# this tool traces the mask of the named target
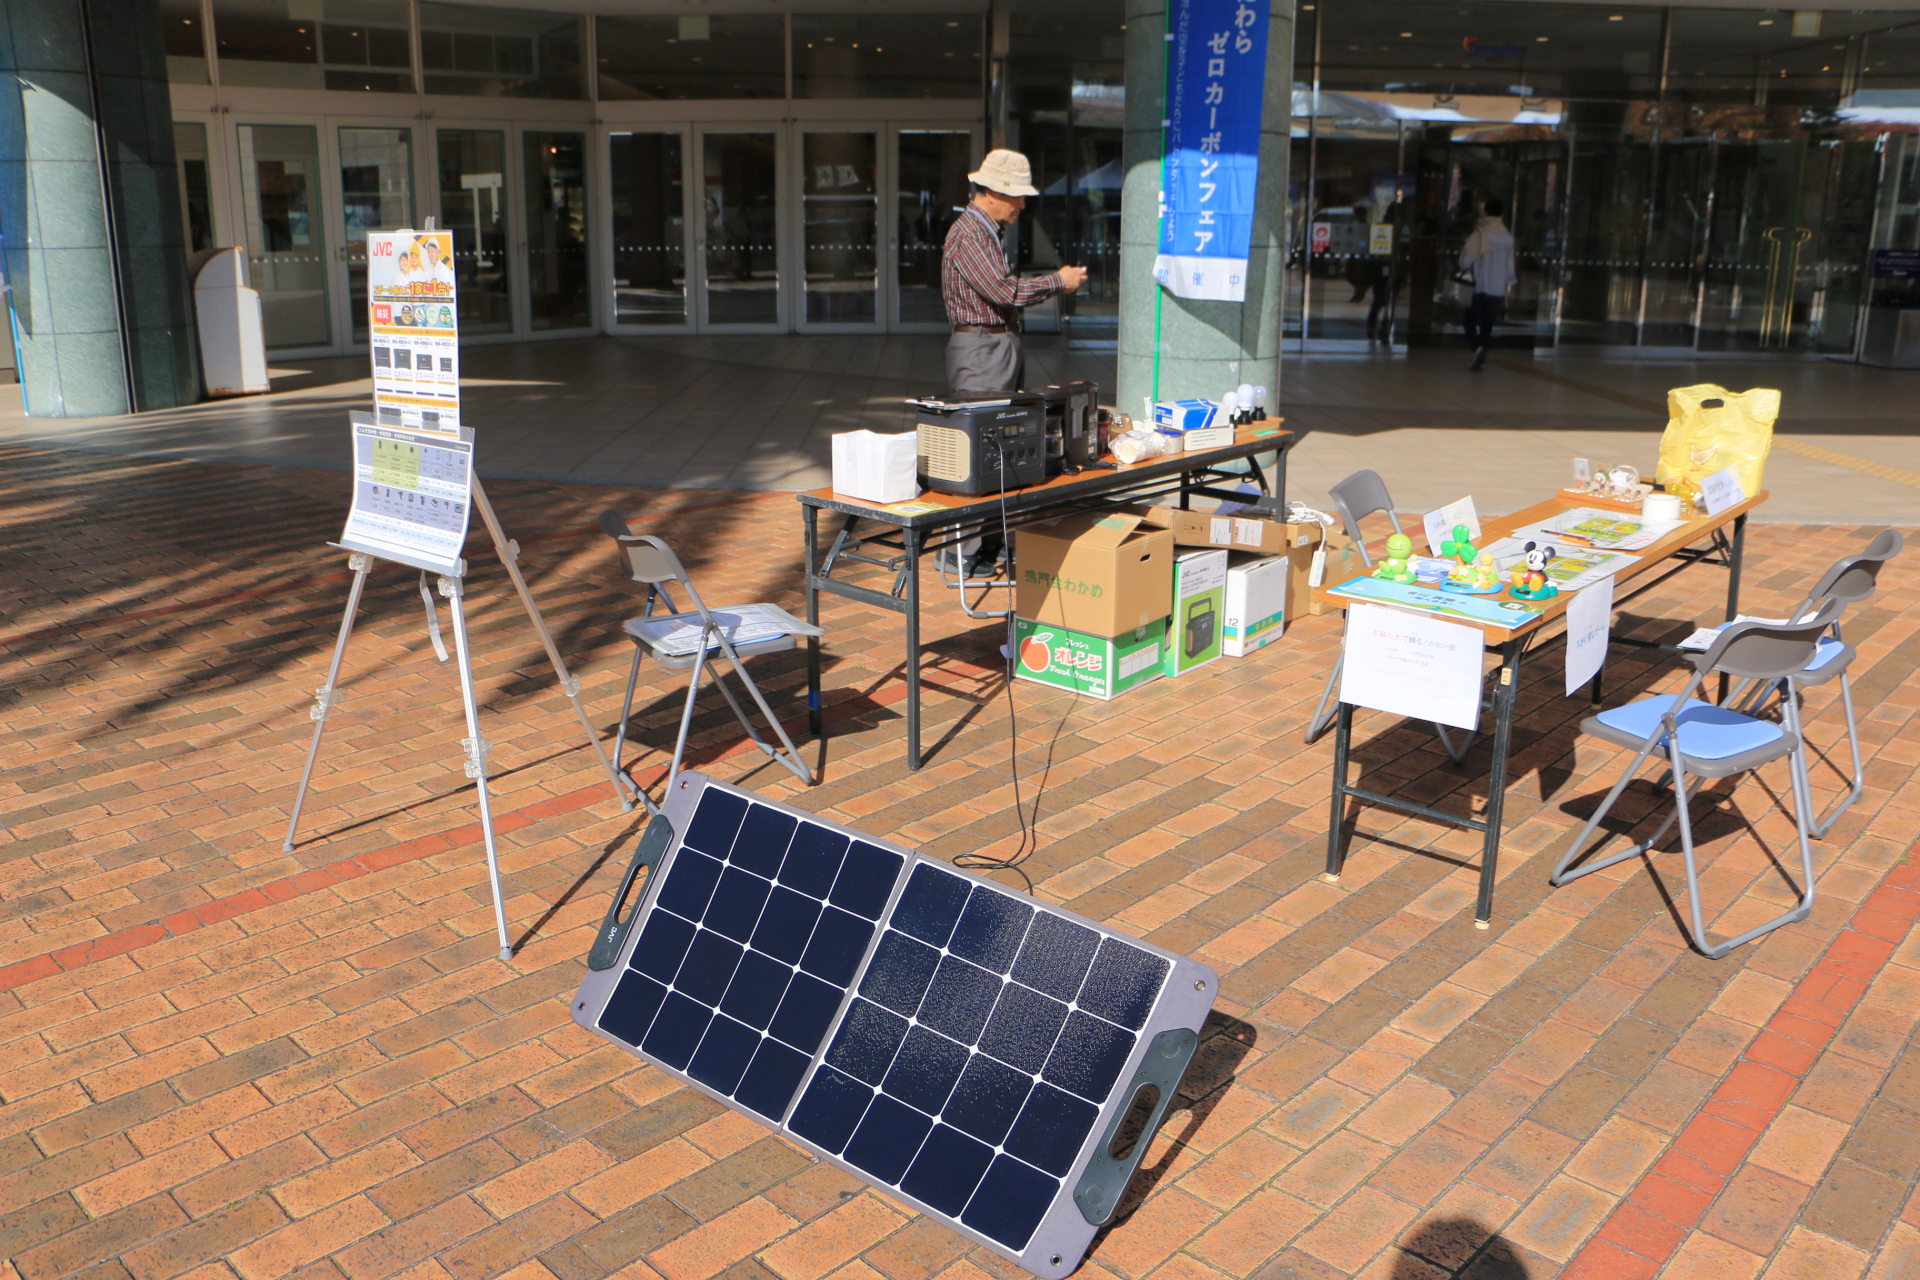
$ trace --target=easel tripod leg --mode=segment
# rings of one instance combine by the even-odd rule
[[[364,585],[371,569],[372,557],[364,553],[350,554],[348,564],[355,574],[325,683],[317,693],[316,702],[310,713],[315,724],[300,782],[296,794],[283,847],[286,852],[293,852],[295,835],[329,713],[338,700],[336,685]]]
[[[440,592],[450,600],[463,705],[468,737],[461,741],[466,753],[466,773],[476,782],[484,845],[502,961],[511,961],[512,953],[504,910],[496,844],[491,812],[486,762],[492,746],[481,737],[473,679],[471,655],[463,604],[463,584],[460,578],[442,577],[439,582]]]

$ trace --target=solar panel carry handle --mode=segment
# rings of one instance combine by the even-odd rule
[[[1164,1120],[1179,1085],[1197,1049],[1198,1036],[1193,1030],[1175,1027],[1156,1036],[1113,1119],[1091,1157],[1073,1194],[1084,1220],[1097,1228],[1112,1219],[1124,1192]],[[1130,1113],[1140,1092],[1149,1085],[1158,1089],[1158,1099],[1143,1128],[1124,1158],[1111,1155],[1111,1144]]]
[[[628,932],[638,915],[641,895],[637,895],[623,920],[619,918],[620,908],[626,901],[641,870],[654,868],[674,841],[675,831],[665,816],[656,816],[649,821],[628,870],[612,900],[588,957],[588,968],[594,971],[602,971],[616,965]]]

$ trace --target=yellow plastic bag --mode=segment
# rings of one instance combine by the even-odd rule
[[[1668,397],[1670,420],[1663,434],[1655,480],[1690,502],[1698,492],[1702,478],[1733,466],[1744,492],[1750,497],[1760,491],[1782,395],[1778,390],[1759,388],[1736,394],[1712,383],[1669,390]]]

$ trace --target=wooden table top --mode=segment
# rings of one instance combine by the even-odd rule
[[[1672,555],[1763,504],[1770,495],[1765,490],[1714,516],[1699,516],[1688,520],[1662,540],[1638,552],[1618,552],[1630,562],[1612,576],[1621,583],[1655,570]],[[1512,515],[1482,520],[1481,543],[1488,545],[1511,532],[1590,505],[1584,501],[1556,496]],[[1490,643],[1502,643],[1515,635],[1535,631],[1564,614],[1575,592],[1564,591],[1549,600],[1524,601],[1528,608],[1539,610],[1540,617],[1509,629],[1467,618],[1446,615],[1443,620],[1484,630]],[[1332,589],[1339,583],[1329,583],[1313,590],[1314,601],[1343,609],[1357,602],[1353,598],[1335,594]],[[1365,601],[1390,608],[1417,610],[1417,606],[1388,602]],[[1478,597],[1486,600],[1514,599],[1509,595]],[[1618,512],[1621,519],[1635,518],[1632,512]]]

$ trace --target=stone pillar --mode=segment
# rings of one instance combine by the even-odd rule
[[[1154,387],[1156,300],[1159,304],[1159,399],[1217,395],[1243,382],[1269,387],[1268,410],[1280,405],[1278,348],[1281,342],[1293,64],[1293,4],[1272,1],[1256,202],[1244,303],[1182,299],[1162,291],[1152,275],[1159,237],[1158,213],[1165,111],[1167,0],[1128,0],[1125,63],[1126,109],[1117,393],[1114,405],[1137,416]]]
[[[42,417],[88,416],[172,407],[199,399],[200,381],[172,139],[172,121],[157,0],[0,0],[0,224],[21,354],[20,376],[30,414]]]

